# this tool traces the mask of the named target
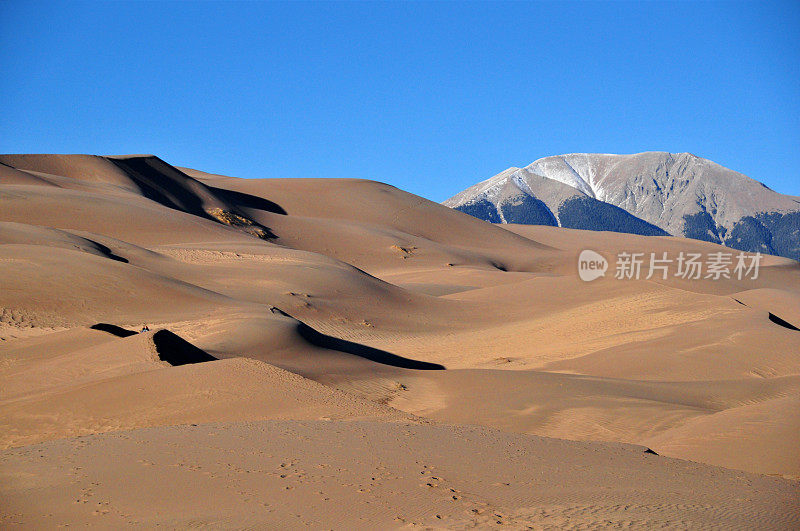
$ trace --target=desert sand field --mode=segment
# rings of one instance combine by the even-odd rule
[[[241,179],[174,167],[154,156],[1,155],[0,174],[0,527],[47,528],[63,525],[166,527],[460,528],[644,528],[797,529],[800,518],[800,263],[765,255],[757,278],[617,280],[611,275],[586,283],[577,273],[579,252],[714,253],[730,249],[695,240],[517,225],[493,225],[377,181],[334,179]]]

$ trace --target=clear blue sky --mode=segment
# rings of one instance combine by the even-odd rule
[[[439,201],[510,166],[523,166],[542,156],[572,152],[690,151],[742,172],[783,193],[800,194],[800,2],[556,3],[97,3],[0,1],[0,152],[109,153],[155,153],[171,163],[242,177],[356,177],[380,180]]]

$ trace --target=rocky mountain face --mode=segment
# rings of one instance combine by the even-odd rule
[[[734,249],[778,255],[800,260],[800,198],[777,193],[758,181],[708,160],[686,153],[648,152],[630,155],[596,154],[569,154],[542,158],[523,168],[510,168],[465,190],[444,202],[448,206],[493,223],[519,223],[651,235],[674,235],[724,244]]]

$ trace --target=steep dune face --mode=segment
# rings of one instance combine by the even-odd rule
[[[788,259],[765,255],[758,278],[616,280],[613,273],[587,284],[577,277],[578,254],[587,247],[610,257],[620,252],[707,254],[727,250],[713,243],[670,237],[650,237],[529,225],[494,225],[381,183],[359,180],[295,179],[244,180],[173,167],[155,157],[0,156],[0,394],[0,445],[15,448],[0,455],[1,483],[22,514],[32,514],[19,495],[31,485],[19,472],[31,443],[129,429],[133,439],[149,440],[142,428],[176,426],[151,432],[174,442],[191,436],[193,424],[216,422],[230,430],[233,422],[284,419],[291,431],[303,420],[319,421],[312,430],[338,438],[348,429],[326,425],[324,419],[372,419],[363,437],[349,433],[340,444],[356,449],[397,435],[387,421],[412,426],[442,422],[496,427],[532,444],[525,452],[551,464],[573,455],[553,442],[530,443],[524,434],[581,440],[587,453],[608,456],[605,442],[645,444],[660,454],[761,473],[800,477],[796,446],[786,442],[800,417],[793,406],[800,395],[800,332],[775,320],[798,326],[800,265]],[[652,508],[615,478],[601,477],[595,486],[617,491],[620,503],[638,503],[641,522],[677,522],[686,500],[664,490]],[[709,495],[706,515],[727,513],[731,505],[711,490],[739,496],[736,486],[714,483],[719,470],[700,466],[697,485]],[[479,500],[514,515],[515,524],[545,522],[523,508],[522,494],[485,494]],[[343,476],[321,477],[319,491],[336,490],[330,498],[369,511],[368,504],[351,500]],[[429,437],[460,440],[462,427],[415,432],[414,451],[431,452]],[[588,521],[598,500],[589,495],[576,501],[560,490],[552,499],[553,506],[573,505]],[[460,466],[494,452],[498,443],[478,438]],[[444,513],[453,525],[490,523],[482,514]],[[678,471],[659,462],[645,473],[657,483]],[[235,436],[266,452],[258,427]],[[111,451],[116,435],[92,438],[92,452]],[[600,511],[615,523],[631,519],[616,503]],[[41,447],[48,463],[76,442]],[[141,508],[142,522],[181,525],[183,520],[157,518]],[[197,464],[217,462],[216,450],[197,448]],[[210,521],[249,524],[265,522],[215,514]],[[385,513],[382,517],[429,523],[439,519]],[[781,496],[794,496],[791,482],[770,483]],[[82,522],[84,512],[63,511],[64,522]],[[765,509],[752,510],[773,522],[786,522]],[[405,457],[399,452],[387,454],[376,467]],[[458,468],[463,481],[483,470]],[[393,476],[387,483],[407,491],[405,481]],[[436,501],[426,502],[424,511],[445,511]],[[317,447],[319,465],[333,466]],[[236,500],[226,501],[231,512],[241,509]],[[510,463],[497,474],[514,474]],[[180,481],[165,471],[164,482]],[[774,450],[753,456],[752,448]],[[626,454],[632,467],[643,464]],[[270,486],[262,495],[277,496]]]
[[[444,204],[491,222],[550,225],[581,229],[613,231],[646,235],[676,235],[723,244],[741,250],[774,254],[800,259],[800,240],[796,231],[800,220],[800,199],[774,192],[761,183],[706,159],[687,153],[646,152],[632,155],[595,154],[577,153],[542,158],[523,168],[511,168],[448,199]]]
[[[2,220],[44,227],[84,231],[107,236],[133,244],[145,246],[161,243],[172,243],[198,241],[251,241],[244,234],[240,236],[229,226],[210,220],[165,207],[142,196],[117,187],[107,190],[103,188],[74,186],[75,180],[70,180],[68,186],[3,185],[4,193],[0,200],[3,212]]]
[[[52,175],[57,177],[53,184],[62,188],[81,189],[84,182],[106,185],[111,189],[97,189],[102,192],[118,192],[127,200],[125,192],[148,199],[166,207],[231,226],[264,239],[270,236],[269,230],[248,218],[233,205],[218,197],[203,184],[154,156],[101,157],[81,155],[0,155],[0,163],[33,175]]]
[[[35,175],[49,175],[79,181],[107,184],[148,198],[164,205],[196,215],[204,216],[209,209],[223,207],[224,203],[214,196],[205,186],[154,156],[149,155],[117,157],[103,157],[83,155],[0,155],[0,162],[19,171]]]

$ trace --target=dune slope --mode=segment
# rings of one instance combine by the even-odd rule
[[[191,525],[171,512],[170,498],[149,499],[151,477],[166,486],[185,484],[190,463],[210,472],[191,487],[197,522],[236,526],[302,521],[331,527],[366,526],[359,517],[388,525],[489,525],[497,509],[505,522],[580,526],[604,521],[645,525],[700,526],[716,518],[730,526],[787,527],[796,522],[796,482],[747,475],[742,472],[800,478],[796,434],[800,412],[800,263],[764,255],[757,278],[614,278],[613,265],[604,278],[585,283],[577,277],[578,254],[588,247],[610,258],[621,252],[707,255],[731,250],[705,241],[573,230],[545,226],[493,225],[379,182],[341,179],[240,179],[173,167],[154,156],[2,155],[0,161],[0,434],[4,519],[29,526],[90,521],[95,510],[114,525],[137,521],[142,524]],[[314,491],[331,492],[310,506],[277,507],[295,493],[273,477],[250,496],[224,455],[234,455],[238,444],[252,448],[237,467],[259,475],[258,451],[274,455],[302,446]],[[59,456],[73,454],[82,471],[95,459],[104,486],[117,473],[142,484],[142,489],[103,490],[103,501],[116,507],[67,506],[67,499],[82,499]],[[407,510],[396,495],[420,488],[397,468],[427,458],[449,463],[461,493],[409,495]],[[551,471],[539,490],[524,492],[537,473],[529,468],[506,491],[499,477],[518,468],[506,447],[513,442],[523,455]],[[390,468],[379,489],[364,482],[366,467],[335,466],[365,453],[360,447],[382,452],[370,466]],[[650,487],[632,490],[633,477],[601,472],[612,454],[631,466]],[[155,468],[106,458],[127,450],[126,441],[141,441],[142,458]],[[651,459],[619,443],[646,445],[660,454],[703,463]],[[189,448],[185,461],[153,461],[160,448]],[[684,480],[693,484],[694,498],[675,494]],[[226,450],[211,443],[213,433],[225,433]],[[403,440],[410,429],[408,446],[390,449],[387,440]],[[23,472],[37,454],[45,456],[28,476]],[[350,503],[360,508],[351,515],[332,509]],[[574,445],[536,437],[557,437],[581,442]],[[321,443],[328,437],[352,453]],[[40,498],[25,498],[27,489],[39,489]],[[769,509],[770,496],[787,502]],[[473,493],[477,507],[461,501]]]

